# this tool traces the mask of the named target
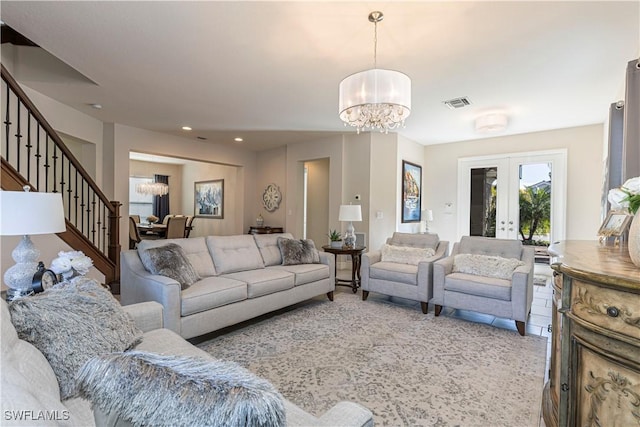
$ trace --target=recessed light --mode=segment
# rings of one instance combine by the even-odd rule
[[[234,138],[234,141],[238,143],[240,143],[244,141],[243,138],[239,137],[235,137],[237,138]]]
[[[102,105],[97,103],[92,103],[90,104],[89,105],[89,106],[95,109],[102,109]]]
[[[187,126],[182,126],[182,128],[180,129],[187,131],[191,131],[192,129],[191,127]]]

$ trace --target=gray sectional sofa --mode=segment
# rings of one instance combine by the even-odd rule
[[[259,235],[210,236],[193,238],[141,241],[136,250],[122,251],[121,256],[121,303],[125,305],[154,300],[163,306],[163,326],[186,338],[196,337],[323,294],[332,300],[335,288],[334,255],[319,251],[320,264],[282,265],[282,259],[277,242],[278,237],[293,238],[289,233]],[[139,252],[170,243],[179,244],[201,279],[186,289],[182,290],[179,282],[165,276],[151,274],[142,263]]]

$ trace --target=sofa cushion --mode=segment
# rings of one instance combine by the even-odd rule
[[[206,236],[206,242],[217,272],[220,274],[259,269],[264,268],[264,263],[254,239],[252,235],[237,235],[233,236]]]
[[[304,285],[305,284],[315,282],[319,280],[325,279],[330,277],[330,273],[328,265],[322,264],[301,264],[299,265],[282,265],[269,267],[269,269],[277,269],[293,273],[295,276],[294,286]]]
[[[189,261],[197,273],[201,277],[207,277],[216,275],[215,267],[205,241],[205,237],[194,237],[192,238],[164,239],[152,240],[143,240],[137,244],[137,248],[139,255],[143,251],[152,248],[165,245],[170,243],[174,243],[181,246]]]
[[[381,261],[386,262],[391,262],[416,265],[423,261],[426,261],[435,255],[434,249],[430,248],[426,248],[402,246],[384,244],[381,249]]]
[[[189,261],[181,246],[173,243],[168,244],[152,248],[139,252],[141,260],[146,269],[153,274],[162,275],[173,279],[179,282],[183,291],[200,279],[197,273]]]
[[[86,363],[79,373],[78,378],[80,393],[103,411],[117,413],[120,418],[136,425],[162,425],[181,426],[204,425],[237,425],[261,427],[286,425],[283,398],[269,382],[258,377],[234,362],[172,355],[161,355],[138,351],[115,353],[95,357]]]
[[[320,261],[319,255],[314,243],[313,240],[307,239],[296,240],[279,237],[277,241],[282,257],[282,265],[294,265],[319,263]]]
[[[257,234],[253,236],[257,246],[263,259],[265,267],[282,264],[282,256],[277,242],[279,237],[290,239],[293,239],[293,235],[289,233],[275,233],[271,234]]]
[[[463,253],[454,256],[452,271],[474,275],[510,280],[516,268],[526,264],[518,259],[512,258],[504,258],[497,256],[471,254]]]
[[[270,269],[264,269],[232,273],[224,276],[226,277],[242,281],[247,283],[247,295],[249,299],[293,288],[295,278],[294,274],[287,271],[269,268]]]
[[[453,291],[473,295],[508,301],[511,301],[511,281],[503,279],[460,273],[451,273],[445,277],[445,282],[444,287],[445,291]]]
[[[372,279],[378,279],[409,284],[412,285],[417,285],[417,277],[418,267],[415,265],[396,263],[386,262],[379,262],[371,265],[369,272],[369,277]]]
[[[45,292],[31,297],[14,300],[9,306],[11,320],[20,338],[32,343],[44,354],[57,377],[60,389],[60,396],[62,400],[75,396],[75,376],[78,370],[87,360],[96,355],[116,351],[126,350],[141,340],[142,333],[111,294],[94,280],[78,278],[69,283],[55,286]]]
[[[511,258],[522,259],[522,243],[517,240],[501,239],[473,236],[463,236],[458,244],[458,253],[462,254],[463,253],[498,256],[504,258]]]
[[[389,244],[399,246],[404,246],[424,248],[430,248],[436,250],[439,243],[439,236],[436,234],[418,234],[408,233],[394,232],[391,238],[386,242]]]
[[[247,299],[247,284],[241,281],[219,276],[220,277],[210,277],[202,279],[187,289],[182,292],[181,303],[181,315],[186,316],[218,307]]]

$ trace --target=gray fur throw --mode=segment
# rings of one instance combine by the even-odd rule
[[[514,270],[519,267],[525,265],[523,261],[513,258],[505,258],[497,256],[474,254],[459,254],[454,256],[453,268],[453,272],[459,272],[469,274],[502,279],[511,280]]]
[[[136,351],[98,356],[88,361],[78,374],[79,395],[91,401],[93,405],[106,413],[117,413],[119,418],[127,421],[136,426],[246,426],[259,427],[284,426],[286,422],[282,397],[269,382],[260,378],[233,362],[200,359],[193,357],[160,355]]]
[[[96,355],[129,349],[141,340],[142,334],[128,314],[124,312],[113,296],[95,280],[79,277],[70,282],[57,285],[40,294],[15,300],[9,304],[11,320],[20,338],[33,344],[48,360],[58,380],[62,401],[75,396],[75,375],[85,362]]]
[[[290,239],[279,237],[277,243],[280,250],[283,262],[282,265],[290,265],[320,263],[319,255],[314,243],[311,239],[301,240]]]
[[[194,283],[201,279],[189,261],[182,247],[174,243],[171,243],[166,245],[147,249],[148,250],[141,251],[140,256],[142,262],[146,269],[153,274],[162,275],[173,279],[180,283],[182,290],[186,289]]]

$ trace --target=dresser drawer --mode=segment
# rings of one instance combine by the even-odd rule
[[[571,311],[576,317],[606,329],[632,338],[640,342],[640,295],[632,293],[596,286],[574,279],[571,294]]]

